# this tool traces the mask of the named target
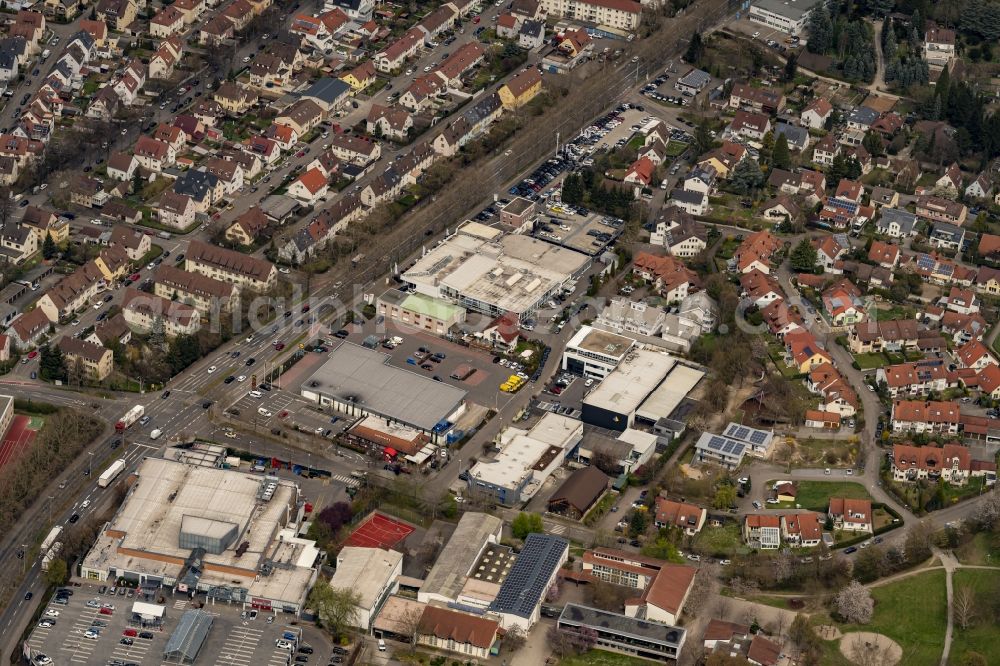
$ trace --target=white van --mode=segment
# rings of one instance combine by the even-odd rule
[[[380,638],[378,641],[378,649],[381,653],[382,652],[386,651],[386,645],[383,639]]]
[[[159,438],[162,434],[162,430],[160,429],[154,429],[150,434],[150,438],[151,440],[155,440]]]

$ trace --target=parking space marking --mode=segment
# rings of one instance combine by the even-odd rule
[[[231,629],[218,654],[217,666],[248,666],[252,661],[253,656],[260,641],[263,630],[248,626],[236,626]]]
[[[188,604],[188,600],[184,599],[178,599],[173,603],[173,608],[177,610],[182,610],[186,608]]]
[[[290,659],[291,652],[285,649],[275,648],[268,662],[269,666],[285,666],[290,662],[291,658]]]

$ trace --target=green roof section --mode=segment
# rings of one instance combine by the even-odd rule
[[[408,294],[397,304],[401,308],[434,319],[445,321],[460,317],[464,311],[462,307],[425,295],[424,294]]]

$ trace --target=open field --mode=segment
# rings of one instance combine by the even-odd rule
[[[796,508],[796,504],[802,508],[818,511],[825,511],[828,507],[830,497],[841,497],[853,499],[866,499],[870,498],[868,491],[859,483],[848,481],[798,481],[798,494],[795,502],[783,502],[767,506],[774,508]],[[775,480],[767,481],[767,489],[773,487]]]

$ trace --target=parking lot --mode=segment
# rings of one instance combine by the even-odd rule
[[[36,664],[49,663],[37,655],[46,655],[53,664],[126,665],[161,664],[167,641],[183,613],[199,605],[184,596],[166,596],[162,623],[158,627],[151,621],[144,625],[139,616],[132,613],[133,604],[139,599],[117,594],[111,596],[109,587],[101,595],[101,585],[83,582],[80,587],[69,588],[74,592],[65,605],[50,603],[51,617],[43,613],[40,624],[49,619],[53,626],[36,626],[27,640]],[[312,626],[289,626],[295,616],[254,611],[241,616],[241,606],[218,603],[206,605],[203,609],[213,616],[213,625],[195,663],[222,666],[248,666],[262,664],[286,666],[291,651],[275,646],[286,630],[300,636],[295,645],[307,645],[315,651],[310,655],[303,655],[309,662],[326,664],[332,654],[329,644],[320,632]]]

